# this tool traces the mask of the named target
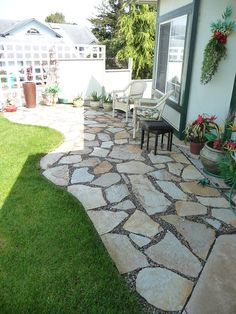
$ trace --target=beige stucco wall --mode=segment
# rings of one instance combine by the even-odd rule
[[[174,11],[174,10],[179,8],[192,2],[192,0],[161,0],[160,3],[160,15],[163,15],[169,12]]]
[[[193,69],[191,83],[189,103],[187,121],[190,121],[196,118],[197,114],[201,113],[216,114],[221,122],[225,119],[229,109],[236,69],[236,30],[232,33],[228,39],[227,48],[228,53],[226,59],[221,61],[217,72],[213,78],[208,84],[204,85],[200,84],[201,68],[204,49],[211,35],[210,28],[210,23],[220,18],[227,5],[231,5],[233,10],[232,19],[236,20],[236,0],[201,0],[200,13],[198,23],[197,35]]]

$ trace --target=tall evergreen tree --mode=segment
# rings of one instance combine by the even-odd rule
[[[107,67],[113,67],[118,64],[113,63],[117,53],[121,46],[121,44],[117,40],[118,24],[118,20],[121,15],[124,14],[124,10],[123,6],[124,0],[103,0],[102,4],[98,8],[97,6],[98,13],[96,17],[89,19],[93,26],[92,32],[96,37],[100,43],[106,45]]]
[[[118,25],[119,29],[117,35],[117,37],[121,44],[121,47],[117,53],[117,57],[121,61],[130,57],[134,58],[133,59],[133,78],[151,78],[152,74],[155,40],[155,28],[156,10],[152,7],[147,6],[149,5],[138,5],[133,2],[128,1],[129,5],[127,8],[125,13],[119,18]]]

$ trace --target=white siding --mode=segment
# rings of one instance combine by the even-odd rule
[[[175,10],[190,3],[192,3],[192,0],[161,0],[160,3],[160,16]]]
[[[205,85],[200,84],[201,68],[204,49],[211,36],[210,27],[210,23],[220,18],[227,5],[232,5],[233,13],[230,19],[236,20],[236,1],[234,0],[229,1],[223,0],[201,0],[200,14],[198,24],[194,62],[191,83],[190,95],[188,109],[187,121],[190,121],[196,118],[197,114],[203,113],[214,114],[219,118],[219,122],[225,120],[229,107],[232,94],[233,85],[236,69],[236,59],[235,55],[236,47],[236,30],[230,35],[226,46],[228,51],[226,59],[221,61],[219,65],[218,71],[209,83]],[[206,14],[206,12],[210,12],[210,14]]]

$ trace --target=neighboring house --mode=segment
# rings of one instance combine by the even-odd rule
[[[91,31],[85,26],[74,24],[43,23],[33,18],[21,21],[6,20],[0,19],[0,34],[1,40],[12,41],[26,41],[31,42],[36,40],[45,42],[46,41],[50,43],[69,44],[73,44],[77,45],[82,44],[97,44],[98,41]]]
[[[204,85],[200,84],[201,69],[204,49],[212,34],[210,30],[210,24],[220,18],[227,5],[231,5],[233,12],[230,18],[232,20],[236,20],[236,0],[158,0],[159,12],[156,27],[156,42],[153,77],[153,87],[163,93],[172,88],[174,92],[172,99],[169,101],[164,113],[165,118],[173,125],[178,132],[179,136],[183,137],[183,131],[187,122],[196,118],[198,114],[204,113],[213,114],[219,118],[219,122],[224,121],[227,115],[230,110],[236,110],[236,84],[235,80],[236,68],[236,60],[235,56],[236,46],[236,30],[229,36],[227,44],[227,55],[226,59],[221,61],[217,72],[213,78],[208,84]],[[151,0],[137,0],[138,3],[148,3],[153,4],[158,2]]]

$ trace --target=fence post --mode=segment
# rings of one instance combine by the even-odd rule
[[[130,82],[132,79],[132,72],[133,62],[133,58],[131,57],[129,57],[128,62],[128,68],[130,72]]]

